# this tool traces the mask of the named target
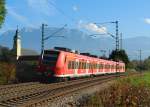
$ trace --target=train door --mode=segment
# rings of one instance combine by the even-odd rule
[[[99,74],[99,61],[97,61],[96,70],[96,74]]]
[[[86,64],[86,75],[88,75],[89,69],[89,61],[87,59]]]
[[[79,59],[75,59],[74,67],[75,65],[74,70],[74,76],[78,76],[79,64]]]
[[[101,62],[99,62],[99,72],[102,73],[103,73],[103,63]]]

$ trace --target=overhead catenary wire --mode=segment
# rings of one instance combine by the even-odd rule
[[[61,9],[57,7],[54,3],[49,0],[47,0],[49,6],[52,6],[60,13],[65,17],[71,21],[71,22],[75,22],[76,24],[76,20],[69,16]]]
[[[67,25],[66,23],[64,26],[57,30],[55,32],[48,36],[43,39],[46,40],[50,38],[50,37],[54,37],[55,34],[63,30],[64,30],[64,29]],[[59,37],[61,37],[60,35]],[[58,37],[58,36],[57,35],[57,37]]]
[[[48,0],[47,1],[49,6],[52,6],[60,13],[67,19],[75,24],[79,25],[77,24],[79,24],[79,20],[83,20],[82,19],[78,19],[74,18],[73,17],[66,14],[62,9],[55,5],[52,1]],[[87,20],[87,17],[85,17],[81,15],[78,16],[81,17],[82,17]],[[75,2],[75,1],[74,0],[74,2]],[[88,20],[89,20],[89,19],[88,18]]]

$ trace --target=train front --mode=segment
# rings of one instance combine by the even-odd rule
[[[40,59],[38,67],[38,71],[37,69],[39,75],[41,75],[43,77],[54,78],[55,74],[55,71],[56,65],[59,55],[60,52],[59,51],[51,50],[45,50],[41,58]]]

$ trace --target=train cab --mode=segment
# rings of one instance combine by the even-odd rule
[[[39,70],[38,71],[43,75],[50,77],[55,75],[55,71],[56,65],[59,55],[60,52],[58,51],[50,50],[46,50],[42,53],[44,54],[41,56],[38,68]]]

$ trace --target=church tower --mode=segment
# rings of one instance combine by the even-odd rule
[[[18,28],[17,28],[14,38],[14,40],[13,49],[16,55],[16,56],[17,61],[20,55],[21,57],[21,38],[20,37]]]

